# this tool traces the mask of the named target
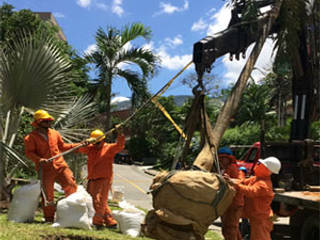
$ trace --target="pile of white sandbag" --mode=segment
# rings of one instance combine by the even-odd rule
[[[26,185],[25,185],[14,191],[13,198],[10,204],[8,214],[8,220],[10,221],[22,223],[27,222],[32,222],[34,219],[35,212],[38,206],[40,195],[40,183],[39,181],[35,181],[30,184]]]
[[[119,228],[121,232],[132,237],[138,237],[140,234],[141,223],[143,222],[145,217],[145,213],[132,205],[123,200],[124,201],[119,202],[119,207],[124,209],[122,210],[116,210],[112,211],[112,214],[117,221],[119,225]]]
[[[55,223],[51,226],[56,227],[70,227],[86,229],[91,229],[92,223],[92,219],[95,212],[93,207],[92,198],[89,193],[85,190],[83,186],[79,185],[76,192],[61,200],[57,204],[56,217]]]

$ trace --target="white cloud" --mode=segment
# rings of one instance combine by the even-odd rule
[[[201,17],[197,22],[193,23],[192,28],[191,26],[191,31],[201,31],[207,28],[208,26],[208,25]]]
[[[166,14],[172,14],[176,12],[180,12],[185,11],[189,8],[189,4],[188,0],[185,0],[183,6],[179,8],[180,7],[175,6],[170,3],[168,3],[160,2],[160,11],[154,14],[155,17],[155,15]]]
[[[97,51],[97,45],[95,44],[91,44],[91,46],[90,44],[84,52],[84,55],[87,55],[93,53],[96,49]]]
[[[153,41],[151,41],[147,43],[142,46],[142,48],[152,51],[153,51],[154,47],[154,45]]]
[[[208,16],[209,16],[214,12],[216,11],[216,8],[212,8],[205,14]]]
[[[83,8],[89,7],[90,3],[91,5],[91,0],[77,0],[77,4],[81,7],[85,7]]]
[[[109,6],[104,3],[98,3],[100,2],[96,3],[96,7],[104,11],[108,11],[109,10]]]
[[[246,58],[242,60],[242,58],[238,61],[235,59],[232,61],[229,60],[229,54],[224,55],[222,61],[225,68],[226,72],[223,78],[226,84],[233,83],[237,80],[244,66],[248,59],[253,47],[253,43],[246,52]],[[228,25],[231,18],[231,9],[225,5],[210,18],[214,20],[214,23],[209,25],[207,35],[213,35],[217,33],[226,29]],[[272,56],[272,50],[274,46],[272,40],[268,39],[265,44],[256,63],[255,67],[259,69],[270,69],[274,60]],[[252,77],[257,81],[264,77],[260,71],[252,71]]]
[[[166,44],[172,48],[176,48],[175,47],[182,44],[183,43],[182,36],[180,35],[175,36],[173,39],[167,38],[165,40]]]
[[[56,17],[54,18],[63,18],[66,16],[64,14],[59,12],[55,12],[53,15]]]
[[[156,50],[156,54],[160,57],[161,61],[161,66],[170,70],[177,70],[182,68],[183,67],[192,60],[192,55],[190,54],[181,55],[176,55],[172,56],[167,52],[165,47],[161,46],[160,48]]]
[[[119,96],[112,98],[111,103],[112,104],[117,104],[123,102],[130,101],[130,99],[126,97],[120,96]]]
[[[226,69],[226,73],[223,78],[226,82],[227,84],[230,83],[234,83],[238,78],[244,66],[247,61],[250,54],[252,50],[254,45],[252,44],[248,49],[246,52],[246,57],[247,58],[243,59],[242,58],[238,61],[234,59],[231,62],[229,59],[229,54],[225,55],[223,58],[223,62]],[[272,50],[274,46],[274,44],[272,40],[271,39],[267,39],[259,56],[255,65],[255,68],[261,69],[265,72],[267,72],[271,70],[272,64],[274,60],[274,55],[272,55]],[[260,72],[262,71],[255,71],[255,70],[252,72],[252,76],[255,81],[257,81],[261,80],[264,76],[265,75]]]
[[[230,7],[227,7],[226,3],[219,11],[210,18],[214,20],[214,23],[209,25],[207,35],[212,35],[221,31],[227,28],[228,25],[231,18],[231,11]]]
[[[142,47],[151,51],[159,57],[161,62],[161,67],[171,70],[180,70],[188,63],[192,60],[192,56],[191,54],[179,55],[171,55],[168,53],[166,45],[162,45],[158,48],[154,48],[154,42],[151,41],[142,46]],[[179,38],[180,36],[181,35],[176,36]]]
[[[113,0],[112,8],[112,12],[116,14],[120,17],[121,17],[124,12],[123,8],[122,7],[122,0]]]

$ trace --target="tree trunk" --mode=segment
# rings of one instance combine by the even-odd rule
[[[260,152],[261,150],[260,154],[262,157],[266,157],[264,156],[265,152],[265,121],[263,118],[260,123],[260,142],[261,146],[260,144],[261,147]]]
[[[105,129],[106,131],[110,129],[111,127],[111,103],[112,79],[112,73],[107,73],[106,86],[105,90],[106,98],[106,126],[105,124],[106,129]]]
[[[3,197],[4,193],[3,195],[4,185],[4,179],[5,181],[4,174],[3,158],[3,151],[1,147],[0,149],[0,200],[2,200],[4,196]]]
[[[257,59],[262,49],[264,43],[276,18],[277,18],[283,0],[278,0],[275,4],[274,8],[270,12],[270,17],[268,23],[264,26],[262,30],[263,30],[254,47],[247,62],[242,71],[237,81],[235,86],[234,86],[230,95],[224,105],[219,115],[215,126],[212,132],[212,134],[208,135],[208,141],[214,146],[218,146],[221,139],[225,131],[229,125],[231,116],[235,114],[242,95]],[[194,166],[195,165],[200,167],[204,159],[200,157],[203,155],[202,151],[208,151],[204,147],[194,162]],[[212,159],[206,159],[206,161],[211,161],[211,163],[207,163],[204,170],[211,171],[208,167],[213,166],[213,162],[215,162],[215,154],[212,154]]]

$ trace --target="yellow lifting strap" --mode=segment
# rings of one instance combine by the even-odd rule
[[[162,112],[167,119],[173,124],[176,129],[185,140],[187,140],[187,137],[183,131],[176,123],[169,114],[163,106],[158,102],[157,98],[153,98],[152,101]]]
[[[185,71],[193,62],[194,61],[191,61],[181,70],[164,86],[155,94],[145,102],[130,116],[124,121],[122,123],[118,124],[118,127],[122,127],[126,125],[132,118],[146,106],[149,102],[155,100],[160,96],[168,89],[175,79]],[[59,157],[72,152],[81,147],[82,147],[82,144],[79,144],[79,145],[73,148],[61,153],[54,156],[49,159],[51,161],[58,157]],[[107,136],[111,134],[116,131],[116,128],[112,128],[105,133],[105,136]],[[174,125],[178,127],[174,122],[172,119]],[[185,135],[181,135],[184,137],[185,139]],[[168,113],[167,113],[170,118],[171,118]],[[182,131],[180,128],[179,129]],[[97,140],[99,139],[98,137]]]
[[[187,137],[183,131],[175,122],[171,117],[169,114],[161,104],[157,101],[158,97],[162,95],[170,86],[176,78],[190,66],[193,62],[191,60],[185,67],[168,82],[160,91],[151,98],[151,100],[162,112],[167,118],[174,126],[176,129],[185,140],[187,140]]]
[[[189,67],[193,62],[194,61],[190,61],[187,65],[174,76],[162,89],[159,89],[161,90],[152,97],[152,98],[156,98],[160,96],[168,89],[175,79]]]

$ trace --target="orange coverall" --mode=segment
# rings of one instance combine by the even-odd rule
[[[45,220],[49,222],[53,222],[55,213],[54,194],[54,183],[55,181],[59,183],[63,189],[66,196],[68,196],[77,191],[77,186],[72,173],[67,164],[62,156],[57,158],[52,161],[47,163],[40,168],[39,160],[42,158],[48,159],[62,152],[77,146],[77,144],[65,144],[60,134],[55,130],[49,128],[47,134],[48,138],[47,138],[36,130],[33,131],[24,138],[26,156],[35,163],[35,167],[38,172],[41,182],[43,192],[47,201],[46,204],[42,197],[42,204]]]
[[[241,217],[244,204],[244,197],[242,193],[237,191],[232,203],[226,211],[221,218],[222,222],[222,233],[224,237],[225,240],[242,240],[242,238],[239,229],[239,221]],[[224,157],[228,158],[232,161],[231,162],[227,167],[224,172],[224,173],[229,175],[232,178],[243,180],[245,177],[244,172],[240,171],[238,166],[237,166],[235,157],[231,155],[223,154],[219,154],[219,158]]]
[[[244,180],[241,183],[234,185],[237,190],[245,195],[245,202],[244,211],[245,217],[249,219],[251,228],[250,240],[271,240],[270,233],[273,228],[273,224],[270,218],[273,214],[272,210],[270,206],[274,196],[271,179],[269,173],[265,173],[265,174],[254,176]]]
[[[93,225],[101,225],[106,224],[106,226],[112,226],[118,223],[112,218],[111,211],[108,205],[108,193],[110,189],[112,184],[113,174],[113,168],[114,156],[124,148],[125,143],[125,139],[124,135],[118,135],[116,143],[111,144],[103,143],[102,148],[98,149],[92,144],[85,147],[79,149],[79,152],[87,154],[88,158],[87,167],[88,165],[88,185],[87,189],[93,199],[93,203],[95,211],[95,214],[93,218]]]

